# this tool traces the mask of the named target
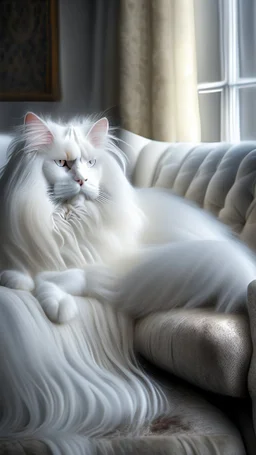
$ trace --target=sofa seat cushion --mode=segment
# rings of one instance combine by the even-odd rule
[[[136,328],[136,334],[135,341],[137,350],[148,360],[158,366],[206,390],[229,396],[238,397],[247,396],[247,379],[252,350],[248,318],[244,315],[233,315],[217,314],[208,310],[174,310],[151,315],[138,321]]]
[[[199,394],[189,385],[180,384],[175,377],[162,378],[154,377],[162,383],[162,387],[166,389],[166,394],[170,407],[170,412],[149,426],[145,426],[144,430],[135,437],[129,434],[120,432],[103,438],[89,438],[81,434],[73,434],[55,431],[53,435],[47,432],[46,438],[41,435],[41,440],[20,438],[15,442],[10,438],[0,442],[0,455],[52,455],[59,453],[66,455],[133,455],[190,455],[246,455],[245,447],[238,429],[222,412]]]

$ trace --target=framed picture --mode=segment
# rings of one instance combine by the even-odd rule
[[[58,0],[1,0],[0,23],[0,101],[51,101],[60,99],[58,41],[59,41],[58,18]]]

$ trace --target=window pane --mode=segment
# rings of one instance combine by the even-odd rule
[[[217,142],[221,140],[221,126],[220,128],[221,120],[221,92],[216,92],[212,93],[199,93],[199,103],[201,124],[202,142]]]
[[[256,77],[256,11],[256,0],[238,0],[238,24],[239,46],[240,77]]]
[[[196,39],[197,57],[198,79],[198,83],[213,82],[221,81],[223,78],[221,68],[220,37],[219,5],[219,0],[194,0],[195,8],[195,25]]]
[[[240,110],[240,128],[241,140],[255,140],[256,138],[256,87],[247,87],[245,88],[240,88],[239,92]]]

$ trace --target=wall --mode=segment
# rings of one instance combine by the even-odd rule
[[[49,113],[66,118],[73,114],[84,114],[88,113],[88,104],[90,97],[90,83],[88,67],[90,60],[91,45],[90,38],[91,23],[90,14],[90,1],[82,0],[59,0],[60,53],[61,102],[0,102],[0,131],[9,131],[15,125],[20,124],[23,116],[26,111],[31,110],[39,114],[45,114]],[[90,106],[96,110],[98,106]]]

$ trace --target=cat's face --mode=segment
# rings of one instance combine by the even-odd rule
[[[76,154],[72,156],[73,160],[56,159],[56,160],[46,157],[46,158],[43,164],[43,171],[49,185],[52,198],[58,201],[65,201],[70,199],[79,194],[83,194],[86,199],[94,200],[98,198],[100,195],[102,179],[102,171],[103,157],[95,150],[86,143],[84,148],[78,148]]]
[[[81,194],[88,200],[95,200],[101,197],[104,193],[104,188],[111,186],[109,168],[109,158],[102,147],[104,139],[108,132],[108,122],[105,118],[100,120],[93,125],[87,134],[82,131],[81,127],[71,127],[66,130],[62,128],[54,127],[50,129],[43,121],[33,114],[27,114],[26,119],[26,124],[30,129],[37,128],[42,129],[45,138],[41,147],[43,151],[43,173],[49,185],[49,193],[53,201],[60,202],[64,202],[70,200],[77,195]]]

